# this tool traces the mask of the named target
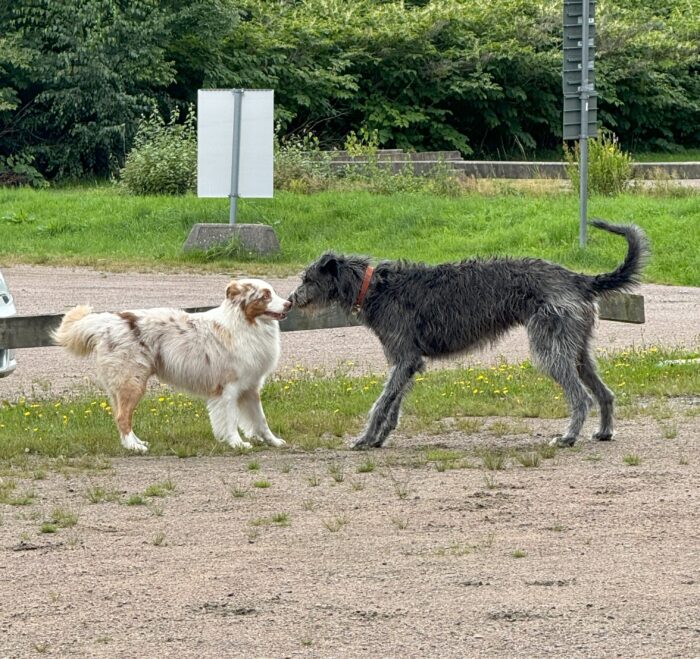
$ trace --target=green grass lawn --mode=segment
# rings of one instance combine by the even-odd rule
[[[234,250],[212,254],[183,255],[182,246],[194,222],[227,222],[228,200],[199,199],[191,195],[180,197],[134,197],[105,185],[37,191],[32,189],[0,190],[0,262],[5,264],[18,262],[87,265],[108,268],[214,268],[218,270],[276,273],[293,273],[327,249],[364,254],[379,258],[404,258],[434,262],[489,255],[540,256],[583,271],[598,272],[613,269],[625,255],[625,245],[622,239],[591,229],[588,249],[578,249],[578,198],[571,194],[518,193],[505,186],[501,195],[470,193],[457,198],[438,197],[421,192],[384,196],[361,192],[327,192],[311,195],[278,192],[271,200],[245,200],[240,203],[239,222],[273,225],[282,244],[282,253],[269,259],[254,258]],[[654,254],[646,271],[647,281],[700,286],[700,195],[661,196],[629,193],[615,197],[593,197],[589,202],[589,215],[613,221],[638,223],[649,233]]]

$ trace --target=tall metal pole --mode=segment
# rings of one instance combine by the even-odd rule
[[[580,94],[581,104],[581,116],[579,150],[580,160],[580,224],[579,241],[581,249],[586,246],[587,238],[587,206],[588,184],[588,134],[589,88],[588,64],[589,60],[589,0],[582,0],[582,21],[581,82]]]
[[[230,211],[229,222],[232,226],[236,223],[237,203],[239,192],[240,147],[241,121],[241,116],[242,98],[245,90],[233,90],[234,102],[234,112],[232,160],[231,175]]]

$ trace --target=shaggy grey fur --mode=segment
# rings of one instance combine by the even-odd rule
[[[600,407],[600,426],[593,438],[610,441],[613,435],[613,394],[598,376],[590,345],[597,311],[595,299],[612,291],[627,290],[637,285],[648,252],[648,242],[642,230],[635,225],[612,225],[595,219],[592,226],[626,237],[629,250],[623,263],[613,272],[594,276],[576,273],[550,262],[536,259],[508,259],[470,260],[433,266],[403,262],[381,262],[376,268],[359,314],[360,320],[379,337],[391,369],[382,393],[371,410],[369,422],[354,448],[380,447],[398,422],[401,403],[414,375],[424,369],[424,358],[445,356],[467,351],[496,340],[513,326],[524,325],[527,329],[533,362],[562,387],[571,410],[570,422],[564,434],[553,442],[561,446],[573,446],[591,406],[590,390]],[[300,286],[288,298],[299,308],[325,307],[334,303],[351,313],[358,296],[369,260],[363,257],[327,253],[305,270]]]

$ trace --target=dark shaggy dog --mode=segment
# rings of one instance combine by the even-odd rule
[[[629,251],[623,263],[613,272],[594,276],[572,272],[558,265],[536,259],[509,259],[473,260],[434,266],[401,262],[383,262],[373,269],[366,258],[327,253],[305,270],[300,286],[289,296],[292,303],[300,308],[324,307],[335,303],[348,312],[355,311],[380,340],[391,368],[384,390],[371,410],[369,422],[354,448],[380,447],[397,424],[402,400],[415,374],[424,369],[424,358],[445,356],[470,350],[496,340],[513,326],[524,325],[527,329],[533,362],[562,386],[571,410],[571,420],[563,436],[552,441],[561,446],[573,446],[591,406],[590,390],[600,407],[600,427],[593,437],[599,440],[610,440],[613,435],[613,395],[597,374],[590,343],[597,312],[595,299],[610,292],[628,289],[637,286],[648,250],[647,240],[641,229],[633,225],[613,225],[596,220],[592,226],[626,237]]]

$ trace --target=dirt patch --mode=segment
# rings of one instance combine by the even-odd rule
[[[667,440],[653,419],[621,421],[617,441],[603,444],[584,439],[577,450],[562,450],[536,467],[524,468],[511,456],[504,471],[485,470],[478,454],[496,448],[524,450],[559,428],[560,421],[528,420],[531,434],[499,437],[484,433],[395,438],[391,448],[372,452],[268,450],[250,455],[191,459],[132,457],[112,460],[111,469],[57,473],[45,465],[15,479],[15,491],[35,493],[32,505],[0,505],[1,656],[18,657],[35,655],[109,657],[175,656],[184,657],[398,656],[485,657],[695,656],[700,643],[700,438],[697,418],[679,411],[677,437]],[[41,524],[55,515],[55,508],[78,515],[75,526],[41,534]],[[427,458],[426,446],[460,452],[459,469],[445,468]],[[150,484],[175,486],[163,496],[145,496]],[[99,503],[89,503],[97,488],[112,495]],[[625,456],[639,456],[640,465],[627,466]],[[126,505],[138,493],[146,505]]]

